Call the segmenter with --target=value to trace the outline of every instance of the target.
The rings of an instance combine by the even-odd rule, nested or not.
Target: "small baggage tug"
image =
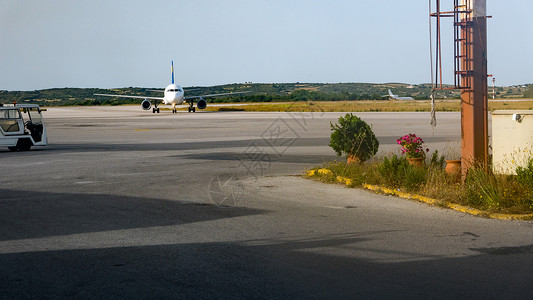
[[[42,111],[38,105],[34,104],[0,104],[0,147],[8,147],[9,150],[14,151],[28,151],[33,146],[43,146],[47,145],[47,135],[46,130],[42,116]]]

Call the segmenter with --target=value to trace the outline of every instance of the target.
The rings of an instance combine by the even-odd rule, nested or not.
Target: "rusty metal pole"
[[[486,9],[486,0],[461,0],[465,9],[471,13],[461,14],[462,30],[461,28],[462,42],[461,50],[462,52],[462,85],[468,87],[461,90],[461,116],[462,160],[462,177],[464,182],[468,169],[474,164],[479,164],[488,169],[488,106],[487,93],[488,89],[487,82],[487,42]]]

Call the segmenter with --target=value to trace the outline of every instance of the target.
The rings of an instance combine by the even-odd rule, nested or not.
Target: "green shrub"
[[[378,165],[378,171],[382,177],[386,184],[395,187],[400,187],[400,177],[403,176],[404,171],[408,164],[407,160],[404,158],[399,158],[394,154],[390,159],[386,157],[383,158],[383,162]]]
[[[336,153],[339,157],[343,154],[356,156],[363,162],[369,159],[377,153],[379,146],[379,142],[375,136],[371,128],[367,123],[351,113],[339,118],[339,123],[335,124],[329,123],[332,131],[329,145]]]
[[[467,196],[467,200],[469,204],[491,208],[495,208],[499,207],[502,199],[500,193],[498,192],[496,179],[493,174],[489,174],[482,168],[473,168],[468,171],[465,183],[465,187]]]
[[[527,188],[533,188],[533,158],[528,158],[528,162],[526,167],[519,166],[516,168],[517,180],[522,185]]]
[[[438,150],[435,150],[432,154],[430,160],[430,166],[436,168],[440,169],[444,169],[445,167],[445,159],[444,155],[441,155],[439,158]]]
[[[521,184],[516,176],[500,175],[496,175],[496,182],[501,201],[499,206],[503,208],[519,207],[526,208],[533,204],[533,186],[525,186]]]
[[[415,167],[409,164],[406,158],[393,155],[390,159],[384,156],[383,162],[377,166],[378,171],[384,181],[385,184],[395,187],[403,187],[409,190],[414,190],[420,187],[426,180],[427,168],[423,167]]]
[[[417,190],[426,182],[427,170],[427,168],[421,167],[416,167],[408,165],[410,166],[406,169],[405,178],[403,185],[405,188],[412,191]]]

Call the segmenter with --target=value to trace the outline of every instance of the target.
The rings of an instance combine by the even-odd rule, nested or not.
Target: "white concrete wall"
[[[529,157],[533,157],[533,110],[524,111],[510,110],[508,111],[501,110],[492,112],[492,133],[491,138],[492,142],[493,168],[495,173],[512,174],[516,174],[515,170],[517,166],[524,166],[527,162]],[[514,113],[520,115],[520,121],[513,120]]]

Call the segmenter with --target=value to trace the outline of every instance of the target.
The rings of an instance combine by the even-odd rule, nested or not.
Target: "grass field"
[[[311,102],[273,103],[256,103],[245,105],[231,105],[219,107],[208,105],[206,111],[245,111],[268,112],[318,111],[331,112],[400,112],[415,111],[426,112],[431,111],[431,104],[429,100],[406,101],[398,101],[377,100],[373,101],[343,101]],[[533,110],[533,99],[525,99],[518,101],[505,101],[503,100],[489,101],[489,110]],[[439,100],[436,103],[436,111],[460,111],[460,100]]]

